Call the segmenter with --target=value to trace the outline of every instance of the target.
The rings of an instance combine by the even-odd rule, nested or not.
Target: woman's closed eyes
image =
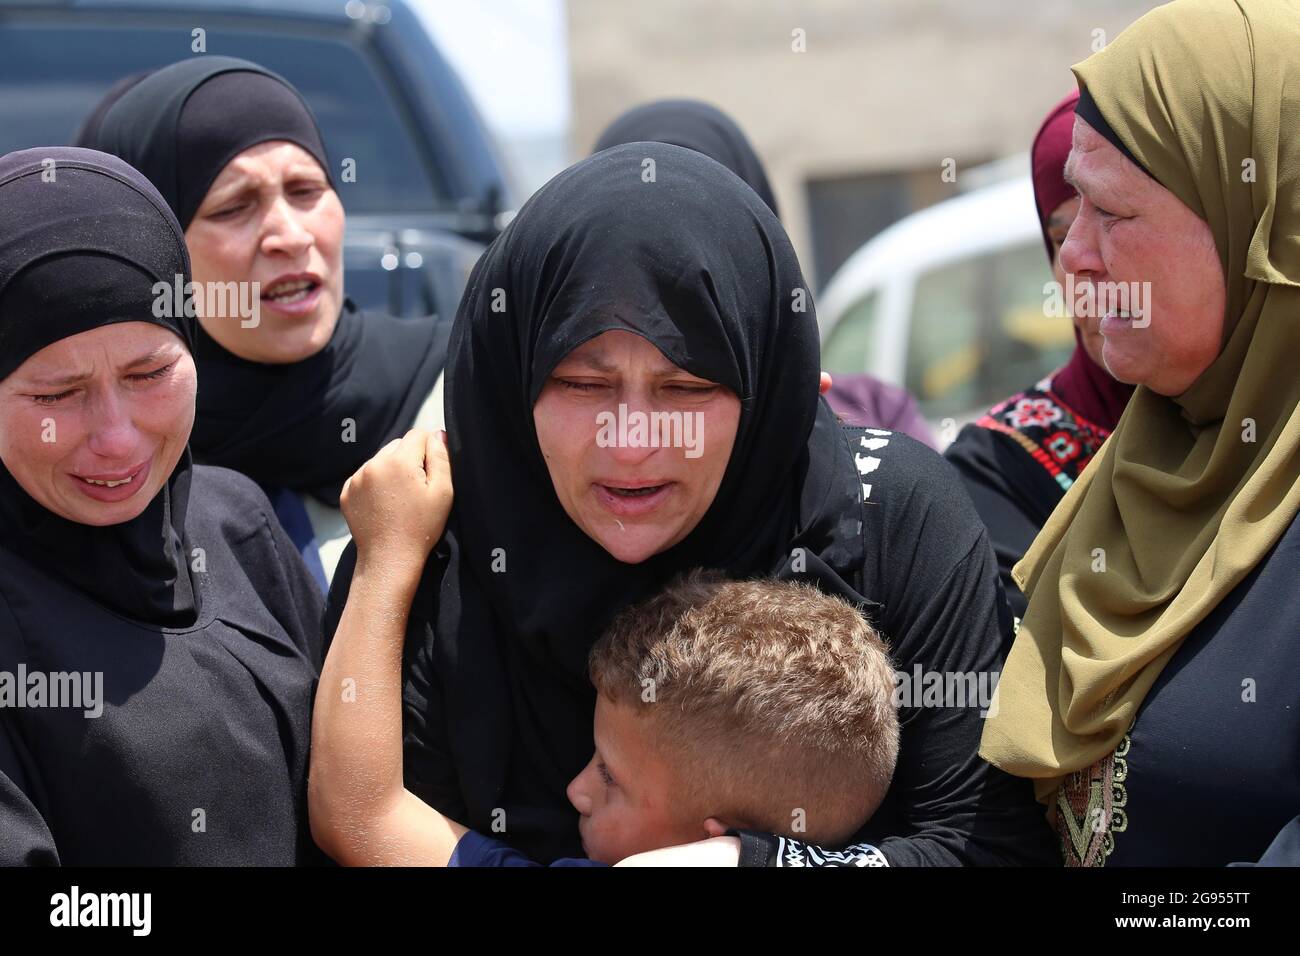
[[[663,390],[679,396],[707,396],[716,393],[721,386],[715,384],[695,383],[669,383],[662,386]],[[610,383],[602,382],[586,382],[565,378],[555,377],[555,381],[568,390],[581,393],[593,393],[614,387]]]
[[[174,360],[168,364],[150,372],[128,374],[125,378],[130,381],[141,383],[147,383],[163,380],[174,368],[177,362]],[[52,406],[76,394],[81,389],[74,388],[53,394],[34,394],[30,396],[36,404],[44,406]]]

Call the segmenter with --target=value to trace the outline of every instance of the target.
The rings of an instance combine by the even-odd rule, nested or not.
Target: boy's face
[[[636,853],[705,839],[704,817],[675,785],[672,770],[647,739],[651,720],[627,705],[612,703],[599,694],[594,717],[595,754],[589,764],[568,784],[567,795],[580,814],[579,829],[587,857],[610,865]]]

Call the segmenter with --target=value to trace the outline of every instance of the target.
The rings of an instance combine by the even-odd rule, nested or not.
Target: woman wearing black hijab
[[[311,699],[322,656],[319,593],[256,485],[232,471],[192,465],[187,443],[194,417],[196,324],[181,312],[160,316],[158,291],[190,279],[183,233],[167,205],[144,177],[116,158],[85,149],[50,147],[11,153],[0,162],[0,396],[0,864],[289,864],[320,859],[306,829],[306,777]]]
[[[210,301],[199,304],[200,342],[196,355],[201,381],[193,443],[196,460],[240,470],[262,484],[275,502],[283,524],[325,584],[348,537],[337,501],[344,480],[381,447],[414,424],[439,428],[442,408],[430,397],[443,365],[449,324],[432,317],[415,321],[362,312],[344,296],[342,250],[344,215],[329,172],[330,166],[314,117],[298,92],[282,78],[248,61],[213,55],[181,61],[150,74],[116,97],[78,143],[115,154],[140,170],[156,185],[185,230],[197,283]],[[220,294],[229,282],[238,283],[241,311]]]
[[[645,103],[622,114],[600,136],[592,152],[634,142],[658,142],[692,149],[714,159],[741,178],[779,216],[776,200],[759,157],[741,128],[726,114],[710,104],[695,100],[673,99]],[[905,389],[865,374],[837,376],[821,388],[833,410],[847,423],[901,431],[935,448],[935,441],[914,397]]]
[[[998,668],[1011,628],[987,536],[950,467],[929,449],[895,432],[843,428],[820,398],[816,322],[792,247],[771,210],[733,174],[696,151],[640,142],[600,152],[557,176],[531,199],[475,267],[452,334],[447,385],[449,446],[457,498],[445,537],[428,561],[410,608],[404,695],[406,787],[452,819],[500,836],[539,862],[577,854],[581,844],[564,787],[591,756],[594,695],[585,670],[589,647],[613,614],[688,568],[706,565],[739,577],[766,575],[807,580],[864,608],[886,635],[899,669],[987,675]],[[979,706],[923,706],[918,685],[914,706],[904,702],[902,751],[892,791],[853,849],[840,855],[758,833],[742,837],[746,863],[946,864],[1052,860],[1048,831],[1026,788],[981,762],[975,755],[982,726]],[[701,410],[703,447],[647,447],[599,433],[603,415]],[[401,569],[367,568],[364,594],[408,601]],[[332,634],[348,598],[356,552],[348,550],[331,592],[326,631]],[[352,610],[348,626],[370,626]],[[394,521],[402,521],[400,496],[394,497]]]

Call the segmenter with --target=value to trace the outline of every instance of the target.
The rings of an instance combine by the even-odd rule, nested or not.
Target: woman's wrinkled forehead
[[[1065,181],[1084,198],[1095,200],[1104,196],[1112,201],[1123,200],[1134,202],[1148,198],[1158,192],[1167,192],[1157,181],[1136,164],[1082,116],[1075,116],[1071,145],[1062,174]]]
[[[531,400],[535,401],[546,379],[558,369],[583,368],[603,374],[624,374],[636,368],[654,375],[667,375],[679,371],[727,387],[740,394],[742,387],[735,358],[729,351],[721,328],[712,336],[707,329],[685,327],[674,322],[664,309],[659,308],[632,318],[625,318],[615,312],[599,311],[575,317],[559,326],[554,335],[537,350],[532,371]]]
[[[610,329],[595,336],[570,351],[559,359],[556,368],[566,370],[583,370],[610,375],[624,373],[634,367],[653,377],[660,377],[685,372],[693,375],[697,374],[675,362],[650,340],[637,332],[624,329]]]
[[[147,367],[151,369],[164,361],[170,361],[190,351],[188,343],[172,329],[144,321],[125,321],[91,329],[58,339],[26,358],[4,381],[52,388],[62,387],[91,378],[102,367],[113,373],[125,373]]]

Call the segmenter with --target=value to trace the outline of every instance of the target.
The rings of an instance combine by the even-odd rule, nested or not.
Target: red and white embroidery
[[[1004,416],[1006,423],[1014,428],[1020,429],[1028,427],[1043,427],[1060,421],[1063,416],[1060,408],[1049,399],[1025,397],[1020,399]]]
[[[1068,490],[1100,448],[1109,432],[1079,416],[1052,392],[1050,378],[1039,383],[1035,388],[1011,397],[997,405],[977,421],[978,426],[1007,434],[1026,450],[1064,490]]]

